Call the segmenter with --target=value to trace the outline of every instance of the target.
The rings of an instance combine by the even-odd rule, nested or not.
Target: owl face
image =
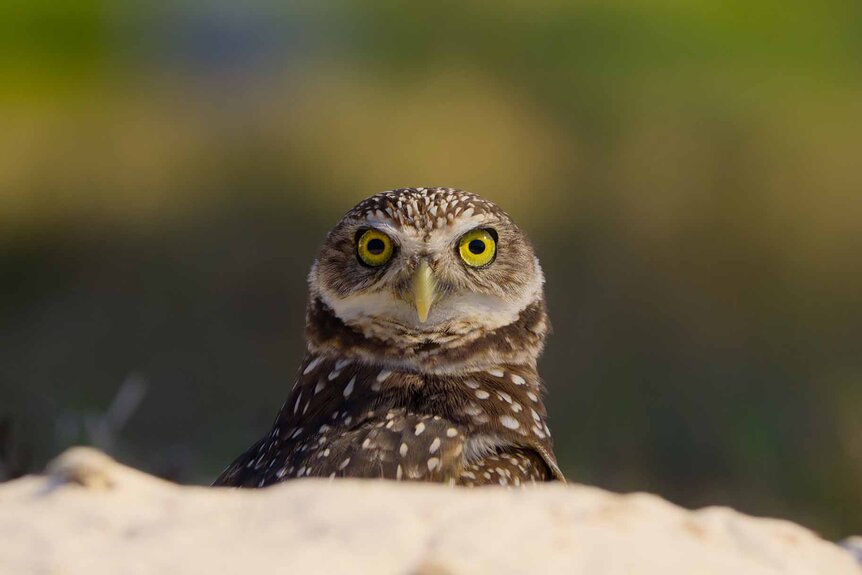
[[[310,274],[311,297],[318,297],[346,324],[370,336],[387,339],[409,335],[430,340],[472,332],[478,333],[511,324],[527,306],[542,298],[543,274],[527,238],[505,213],[492,203],[466,192],[444,188],[417,188],[385,192],[364,200],[350,211],[329,234]]]

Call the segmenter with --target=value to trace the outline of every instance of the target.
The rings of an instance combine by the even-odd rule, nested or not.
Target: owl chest
[[[530,384],[526,374],[501,369],[488,372],[455,376],[426,375],[322,360],[315,365],[314,360],[286,403],[280,418],[282,427],[289,431],[285,447],[299,455],[314,450],[331,448],[331,443],[367,428],[389,430],[398,427],[404,418],[430,418],[448,425],[442,433],[451,433],[450,428],[456,429],[463,442],[474,437],[468,451],[481,451],[489,442],[523,444],[547,438],[538,386]],[[378,443],[372,437],[365,446]]]

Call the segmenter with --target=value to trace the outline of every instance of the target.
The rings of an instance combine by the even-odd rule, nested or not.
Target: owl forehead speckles
[[[347,214],[346,218],[364,219],[372,223],[390,223],[395,226],[428,232],[468,220],[475,217],[479,221],[484,220],[483,216],[490,215],[500,219],[509,219],[508,215],[492,203],[472,193],[452,188],[407,188],[385,192],[372,196],[361,202]]]
[[[259,487],[298,477],[358,477],[439,482],[464,485],[517,485],[563,478],[554,458],[537,364],[549,326],[544,302],[542,270],[526,237],[503,210],[474,194],[448,188],[410,188],[377,194],[359,203],[330,231],[310,272],[306,322],[306,355],[294,385],[270,431],[223,472],[215,485]]]

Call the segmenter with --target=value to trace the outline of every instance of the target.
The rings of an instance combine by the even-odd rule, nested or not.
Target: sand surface
[[[690,512],[649,494],[618,495],[586,486],[549,484],[521,490],[494,488],[469,490],[438,486],[371,481],[298,480],[264,490],[235,490],[176,486],[119,464],[95,450],[76,448],[59,457],[44,476],[31,476],[0,485],[0,574],[75,574],[332,573],[414,574],[419,575],[562,573],[570,575],[628,575],[651,574],[746,575],[751,574],[862,575],[851,553],[790,522],[749,517],[727,508],[711,508]]]

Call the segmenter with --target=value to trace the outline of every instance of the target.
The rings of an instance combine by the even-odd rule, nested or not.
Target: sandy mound
[[[262,573],[351,573],[398,574],[565,573],[570,575],[653,574],[743,575],[768,574],[858,575],[862,572],[847,552],[792,523],[747,517],[729,509],[711,508],[691,513],[652,495],[638,494],[622,496],[583,486],[546,485],[526,490],[482,489],[473,490],[382,482],[302,480],[263,490],[242,491],[176,486],[123,466],[96,451],[80,448],[68,451],[51,466],[48,477],[29,477],[0,485],[0,574],[9,574]]]

